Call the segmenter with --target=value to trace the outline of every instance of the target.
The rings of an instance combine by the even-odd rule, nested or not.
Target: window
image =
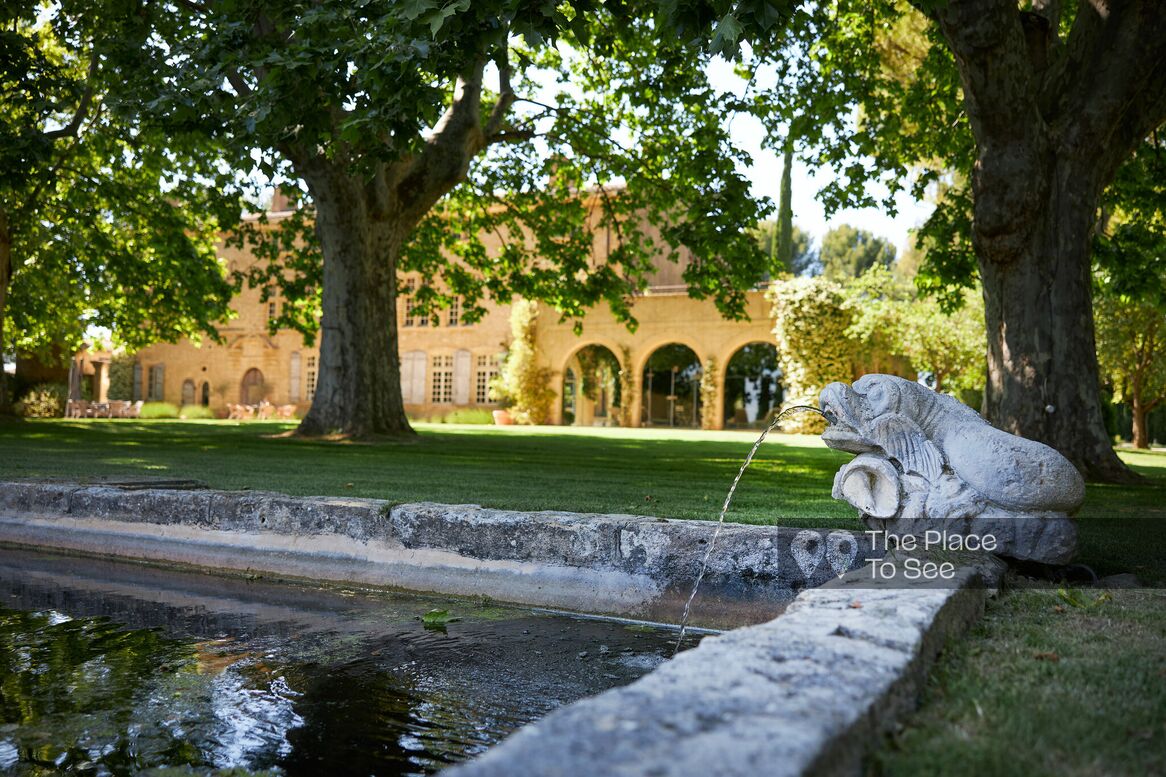
[[[181,402],[182,406],[187,406],[195,404],[196,389],[194,381],[190,379],[187,379],[183,382],[181,396]]]
[[[429,321],[428,317],[421,314],[418,309],[419,305],[414,299],[413,295],[416,290],[417,286],[415,279],[410,279],[406,281],[406,287],[405,292],[407,296],[405,302],[405,314],[403,326],[408,327],[424,327],[429,325]]]
[[[313,400],[316,387],[317,373],[317,356],[307,356],[306,365],[306,398],[309,402]]]
[[[492,379],[498,374],[497,357],[493,355],[477,355],[476,360],[475,391],[475,403],[480,404],[493,403],[489,396],[489,386]]]
[[[265,290],[265,295],[267,299],[267,319],[270,321],[278,316],[278,305],[277,298],[278,292],[276,286],[268,286]]]
[[[460,297],[455,296],[451,300],[448,316],[448,325],[452,327],[459,325],[460,313]]]
[[[431,402],[438,404],[448,404],[453,402],[453,374],[454,360],[452,355],[433,356]]]
[[[415,322],[414,307],[412,297],[416,285],[414,279],[407,279],[404,292],[405,297],[405,315],[403,323],[403,327],[410,327],[415,326]]]
[[[164,365],[156,365],[148,368],[147,381],[147,399],[153,401],[162,401],[164,388]]]

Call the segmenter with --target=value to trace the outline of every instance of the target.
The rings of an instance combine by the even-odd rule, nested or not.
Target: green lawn
[[[143,476],[198,479],[215,488],[270,490],[299,495],[340,494],[381,498],[399,502],[425,500],[519,509],[553,509],[640,514],[714,520],[727,490],[756,436],[749,432],[708,432],[647,429],[595,429],[420,425],[418,440],[408,443],[352,444],[301,440],[278,436],[292,429],[291,424],[200,421],[60,421],[0,424],[0,478],[98,479]],[[1151,479],[1144,487],[1089,486],[1087,502],[1080,515],[1081,561],[1104,575],[1131,570],[1147,581],[1166,582],[1166,453],[1122,453],[1132,465]],[[774,434],[762,447],[738,489],[728,520],[805,527],[856,527],[852,508],[830,498],[833,474],[848,455],[826,449],[817,438]]]
[[[418,424],[419,439],[406,443],[356,444],[301,440],[277,436],[293,428],[291,424],[200,421],[101,421],[32,421],[0,427],[0,478],[52,478],[85,479],[149,476],[199,479],[216,488],[270,490],[299,495],[349,495],[381,498],[399,502],[425,500],[519,509],[556,509],[715,519],[729,485],[756,437],[755,433],[617,429],[540,428]],[[833,473],[849,456],[826,449],[816,438],[777,435],[762,448],[738,490],[730,521],[830,526],[852,525],[853,510],[829,498]]]
[[[968,636],[950,645],[931,676],[920,708],[871,760],[869,773],[905,777],[1015,775],[1030,777],[1137,777],[1166,774],[1166,591],[1159,589],[1101,591],[1090,589],[1060,593],[1054,590],[1018,590],[996,599]]]
[[[406,501],[472,502],[495,507],[617,512],[712,520],[754,437],[749,433],[421,425],[415,443],[367,445],[303,441],[279,436],[291,426],[272,423],[33,421],[0,426],[0,479],[27,478],[99,479],[144,476],[199,479],[216,488],[273,490],[294,494],[346,494]],[[950,646],[932,676],[921,708],[869,764],[874,773],[920,775],[941,774],[1109,775],[1166,773],[1166,591],[1078,591],[1018,590],[999,597],[969,636]],[[1166,584],[1166,453],[1122,452],[1121,456],[1149,480],[1141,487],[1091,485],[1080,517],[1080,560],[1103,575],[1132,570],[1146,583]],[[778,436],[765,443],[739,488],[730,520],[798,526],[856,527],[851,509],[829,498],[833,472],[848,456],[826,449],[816,438]]]

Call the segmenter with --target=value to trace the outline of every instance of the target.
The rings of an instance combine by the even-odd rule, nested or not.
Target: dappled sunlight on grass
[[[974,627],[968,637],[951,645],[928,684],[921,710],[904,720],[868,772],[875,774],[924,775],[1138,775],[1161,774],[1166,735],[1162,714],[1166,707],[1166,665],[1161,648],[1166,637],[1166,593],[1156,590],[1081,591],[1074,597],[1047,590],[1015,591],[991,603],[984,619]]]
[[[1142,450],[1123,448],[1118,451],[1120,458],[1145,476],[1153,478],[1161,478],[1166,479],[1166,449]]]
[[[758,434],[752,431],[709,432],[689,430],[419,424],[419,437],[406,442],[344,443],[280,436],[295,427],[291,422],[177,421],[34,421],[0,427],[0,478],[86,479],[148,477],[165,473],[200,480],[215,488],[268,490],[298,495],[342,495],[404,501],[471,503],[510,509],[629,513],[674,518],[715,519],[727,490]],[[835,472],[849,455],[827,449],[816,436],[770,435],[742,480],[728,517],[733,521],[778,525],[860,528],[853,509],[829,497]],[[1090,485],[1080,517],[1081,560],[1105,574],[1130,570],[1150,580],[1166,579],[1166,451],[1122,451],[1121,456],[1152,479],[1145,487]]]
[[[271,436],[293,427],[285,423],[192,422],[165,420],[111,425],[54,421],[32,423],[0,433],[0,450],[22,450],[20,465],[0,464],[0,477],[139,477],[167,470],[204,481],[213,487],[265,489],[297,494],[339,494],[392,499],[475,503],[497,507],[631,513],[682,518],[714,518],[734,475],[756,438],[753,432],[704,432],[692,430],[419,425],[419,439],[407,443],[339,444],[325,441]],[[731,519],[756,523],[826,522],[840,526],[854,521],[850,509],[829,499],[829,482],[842,456],[816,442],[780,435],[765,444],[740,486]],[[132,447],[134,456],[108,455]]]

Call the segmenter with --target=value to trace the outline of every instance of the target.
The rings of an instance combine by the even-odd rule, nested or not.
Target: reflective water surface
[[[543,614],[474,601],[305,587],[0,548],[0,774],[62,774],[199,773],[232,768],[281,774],[427,774],[481,752],[517,728],[563,704],[636,679],[670,655],[674,636],[667,632]],[[448,623],[424,623],[420,617],[434,609],[448,612]]]

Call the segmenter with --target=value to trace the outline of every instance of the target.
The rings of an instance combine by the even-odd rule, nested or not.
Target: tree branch
[[[451,102],[427,140],[423,149],[412,161],[407,172],[401,177],[395,188],[398,199],[409,220],[415,221],[425,214],[433,204],[465,177],[471,160],[486,144],[481,125],[481,96],[485,58],[472,63],[467,71],[456,79]]]
[[[501,128],[506,115],[517,98],[511,86],[511,69],[507,45],[503,44],[499,55],[494,59],[499,73],[499,95],[484,128],[484,134],[488,137],[497,133]]]
[[[1105,162],[1101,184],[1106,184],[1118,167],[1151,131],[1166,120],[1166,7],[1158,0],[1115,0],[1103,6],[1082,2],[1066,42],[1064,54],[1050,71],[1044,88],[1047,117],[1057,137],[1058,152],[1083,160],[1092,160],[1100,155]]]
[[[486,145],[492,145],[498,143],[523,142],[531,140],[537,137],[544,137],[545,133],[538,133],[532,130],[512,130],[514,129],[495,133],[486,137]]]
[[[1022,251],[1033,223],[1045,203],[1044,171],[1048,141],[1037,103],[1039,80],[1032,63],[1021,19],[1015,0],[955,0],[933,12],[957,64],[965,94],[965,105],[976,140],[978,156],[972,182],[975,193],[975,232],[979,251],[988,260],[1006,262]],[[998,196],[982,197],[979,193],[991,190]]]
[[[86,84],[81,97],[70,121],[67,125],[61,128],[43,133],[45,139],[54,140],[66,137],[75,137],[90,107],[94,94],[94,88],[93,81],[98,72],[99,60],[95,50],[91,57],[86,79]]]

